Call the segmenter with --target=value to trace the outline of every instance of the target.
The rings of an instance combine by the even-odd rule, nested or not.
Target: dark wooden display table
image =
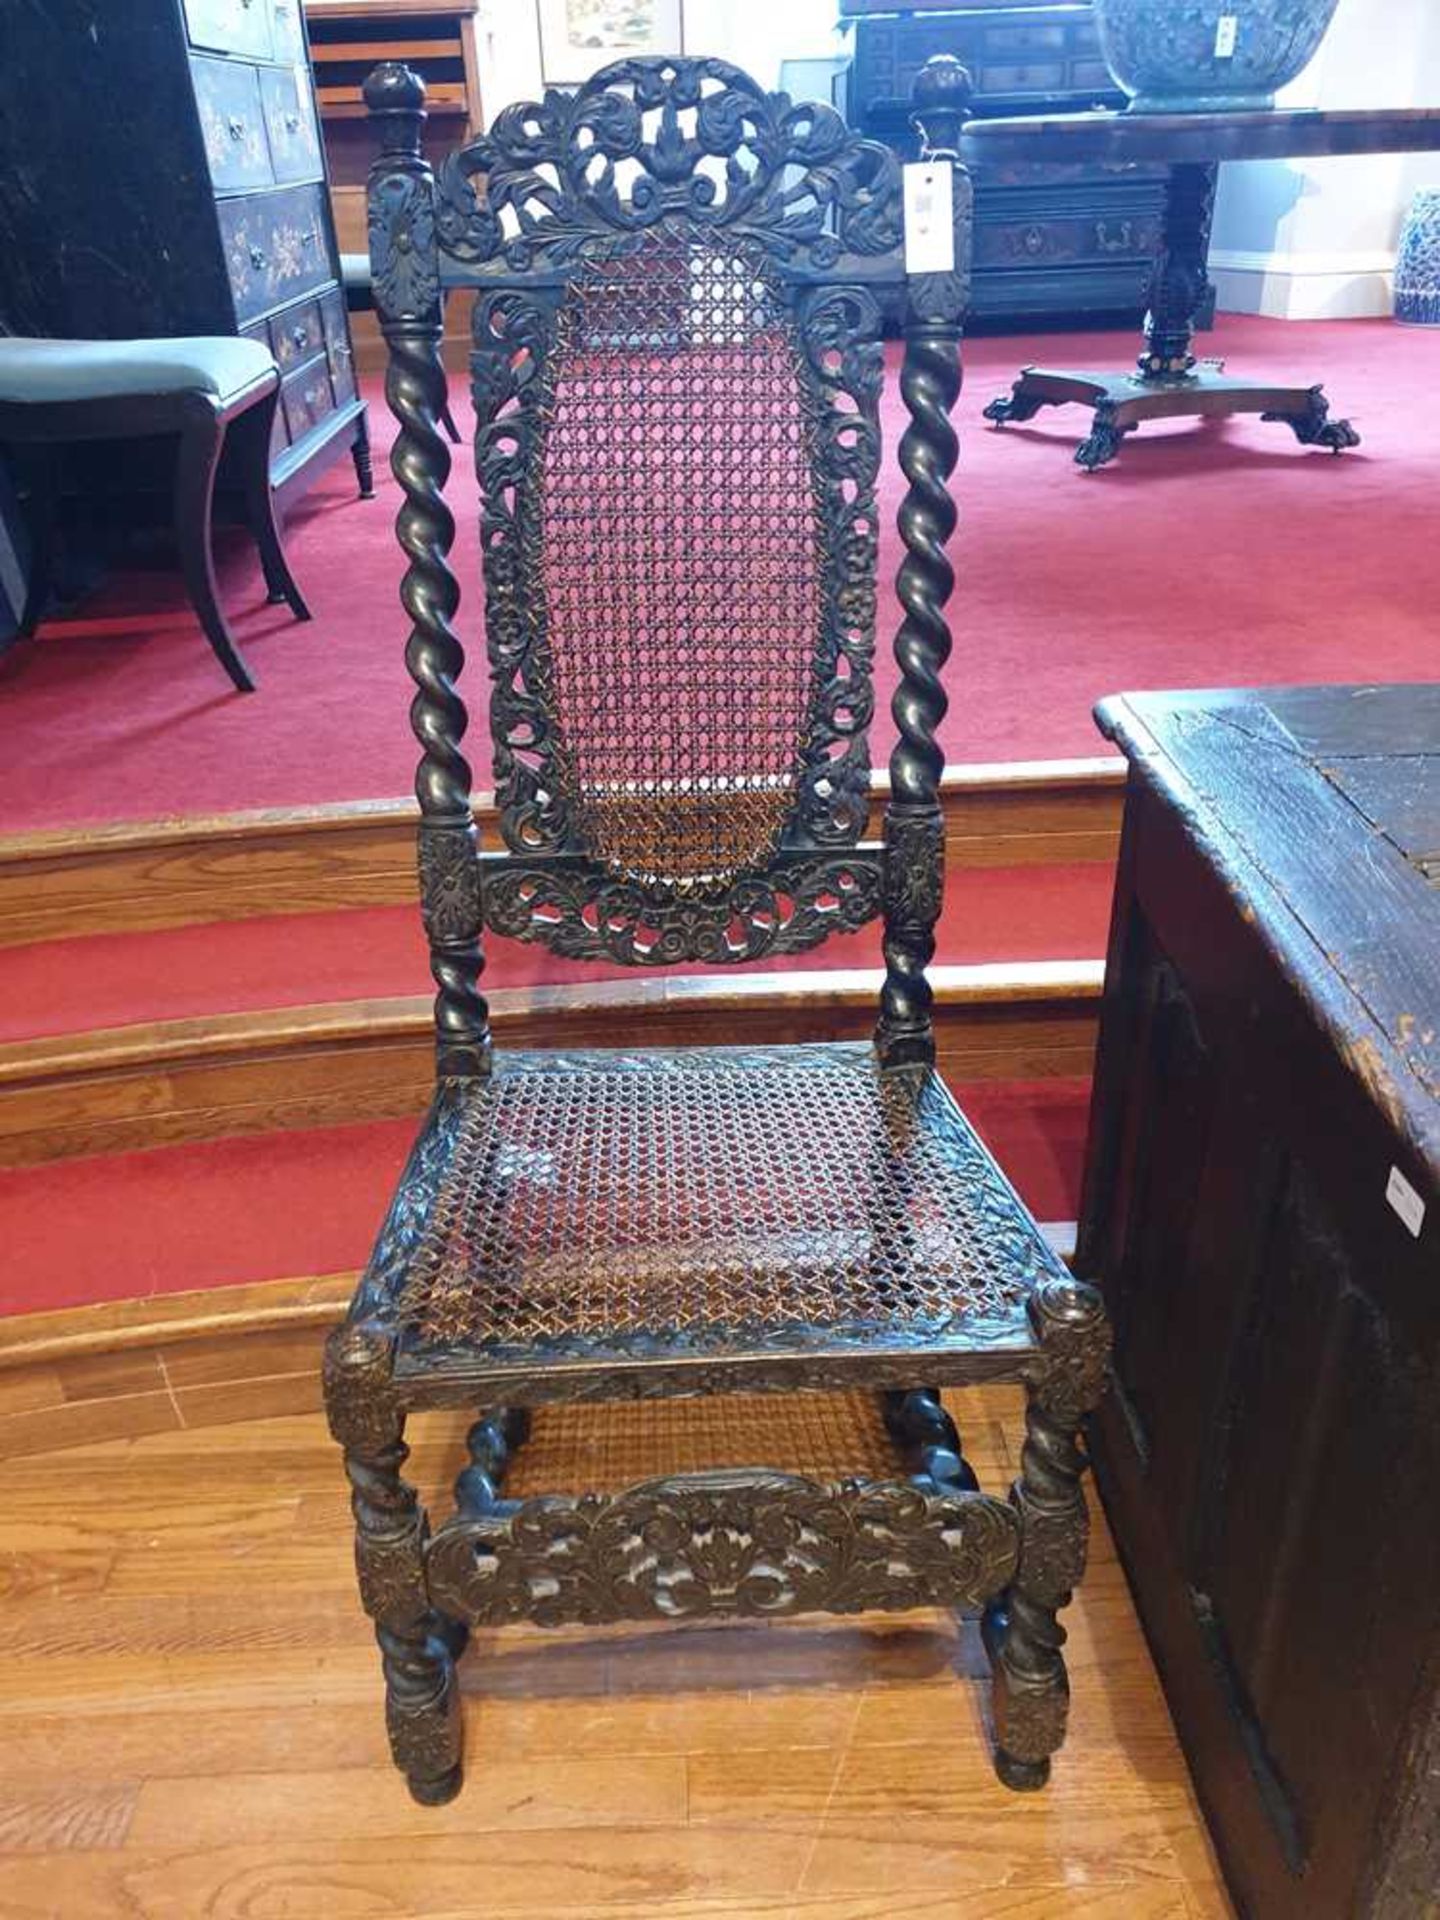
[[[1128,325],[1142,314],[1161,241],[1169,168],[1158,163],[981,166],[974,173],[971,293],[967,325],[1005,323],[1017,327],[1064,318],[1074,325]],[[1104,63],[1092,6],[1061,0],[1016,7],[1007,0],[952,0],[920,11],[901,1],[840,0],[841,16],[852,18],[852,58],[836,96],[851,126],[913,160],[918,149],[910,118],[910,88],[928,58],[941,53],[959,58],[973,78],[972,116],[1061,115],[1124,105],[1124,97]]]
[[[1162,247],[1155,263],[1138,372],[1024,368],[1010,395],[993,401],[984,414],[997,425],[1031,419],[1042,407],[1077,402],[1094,408],[1093,429],[1074,454],[1078,465],[1091,471],[1113,458],[1124,436],[1147,419],[1251,413],[1289,424],[1302,444],[1326,446],[1337,453],[1360,442],[1348,420],[1329,420],[1329,404],[1319,384],[1264,385],[1224,373],[1223,364],[1199,362],[1192,350],[1198,308],[1208,289],[1205,268],[1214,198],[1215,162],[1414,151],[1440,147],[1440,109],[1184,114],[1092,113],[973,121],[962,134],[961,156],[970,165],[1170,163],[1171,170]]]
[[[1115,1387],[1091,1431],[1099,1485],[1215,1840],[1240,1911],[1259,1920],[1422,1920],[1440,1891],[1440,888],[1440,686],[1131,696],[1104,704],[1100,722],[1131,760],[1076,1268],[1102,1285],[1115,1330]]]

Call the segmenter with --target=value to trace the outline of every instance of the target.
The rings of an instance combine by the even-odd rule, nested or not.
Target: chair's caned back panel
[[[619,62],[577,92],[507,112],[442,172],[437,215],[443,262],[476,286],[473,366],[497,793],[509,860],[486,867],[487,924],[569,954],[643,962],[746,959],[809,945],[880,910],[879,860],[856,848],[867,814],[876,559],[882,302],[901,292],[898,170],[887,151],[855,139],[828,108],[792,107],[719,61]]]
[[[817,487],[816,402],[783,300],[758,248],[700,234],[684,224],[667,224],[586,261],[563,300],[551,349],[526,506],[530,524],[521,589],[533,606],[539,671],[535,677],[575,838],[606,871],[642,885],[716,893],[744,873],[767,870],[794,805],[815,704],[827,680],[824,506]]]

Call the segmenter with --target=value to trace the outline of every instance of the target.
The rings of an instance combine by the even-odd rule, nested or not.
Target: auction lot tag
[[[1217,23],[1214,50],[1214,56],[1218,59],[1229,59],[1235,56],[1238,33],[1238,16],[1231,13],[1221,13]]]
[[[1414,1237],[1419,1238],[1427,1209],[1419,1193],[1397,1167],[1391,1166],[1386,1191],[1386,1198],[1391,1207]]]
[[[953,174],[950,162],[921,162],[904,165],[903,176],[905,267],[909,274],[953,272],[955,261],[953,219]]]

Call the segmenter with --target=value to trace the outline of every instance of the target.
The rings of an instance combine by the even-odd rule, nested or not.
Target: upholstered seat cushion
[[[199,391],[224,404],[277,372],[270,351],[250,339],[226,337],[190,337],[126,340],[63,340],[0,336],[0,402],[41,404]]]

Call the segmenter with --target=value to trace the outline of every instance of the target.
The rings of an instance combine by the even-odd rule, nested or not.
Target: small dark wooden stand
[[[1440,1891],[1440,1023],[1440,686],[1131,695],[1104,703],[1099,719],[1131,762],[1075,1270],[1101,1286],[1116,1332],[1112,1392],[1090,1425],[1091,1449],[1106,1509],[1236,1905],[1250,1920],[1425,1920]]]
[[[1008,396],[997,398],[983,412],[996,426],[1032,419],[1042,408],[1075,402],[1094,408],[1093,430],[1075,451],[1075,462],[1089,472],[1113,459],[1124,437],[1144,421],[1182,416],[1214,418],[1245,412],[1288,424],[1302,444],[1328,447],[1335,454],[1360,442],[1348,420],[1333,420],[1320,384],[1268,385],[1225,374],[1222,363],[1198,361],[1192,350],[1198,310],[1207,292],[1206,270],[1217,161],[1425,150],[1440,145],[1440,109],[1369,111],[1172,114],[1099,113],[977,121],[967,127],[961,146],[971,165],[1167,162],[1172,166],[1162,247],[1154,268],[1137,372],[1026,367]]]

